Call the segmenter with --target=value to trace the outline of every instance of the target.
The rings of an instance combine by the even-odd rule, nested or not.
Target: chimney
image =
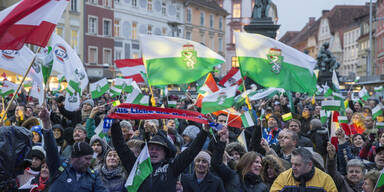
[[[316,19],[315,17],[309,17],[309,25],[313,25],[311,24],[315,23]]]
[[[322,10],[322,14],[323,16],[330,12],[329,10]]]

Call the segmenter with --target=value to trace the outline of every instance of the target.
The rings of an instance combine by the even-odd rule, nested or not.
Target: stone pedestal
[[[273,23],[272,18],[264,18],[262,19],[253,19],[249,25],[245,25],[244,28],[245,31],[249,33],[254,33],[259,34],[275,39],[276,37],[276,33],[280,26]]]

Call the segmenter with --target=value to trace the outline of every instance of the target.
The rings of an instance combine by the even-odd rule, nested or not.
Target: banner
[[[124,103],[117,107],[116,111],[108,116],[109,118],[118,119],[176,119],[174,118],[180,119],[184,119],[193,121],[204,124],[208,124],[208,118],[204,115],[198,112],[176,109],[165,108],[153,107],[134,104]]]

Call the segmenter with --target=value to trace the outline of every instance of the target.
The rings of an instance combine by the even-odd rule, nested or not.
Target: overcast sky
[[[279,19],[278,22],[281,26],[280,27],[280,31],[278,35],[278,39],[284,35],[286,31],[297,31],[301,30],[308,21],[308,17],[316,17],[317,20],[321,15],[322,10],[327,9],[332,9],[336,5],[363,5],[370,0],[271,0],[277,5],[278,15]],[[372,0],[372,2],[376,2],[376,0]]]

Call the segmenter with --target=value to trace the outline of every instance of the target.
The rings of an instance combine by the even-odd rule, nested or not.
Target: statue
[[[317,59],[318,62],[317,63],[316,69],[319,69],[321,73],[322,72],[328,72],[332,73],[334,71],[332,70],[337,70],[340,66],[340,65],[336,60],[336,59],[328,49],[329,47],[329,42],[328,44],[327,42],[323,44],[318,54]]]
[[[268,15],[270,7],[271,0],[255,0],[255,2],[252,13],[252,19],[257,19],[268,18]]]

